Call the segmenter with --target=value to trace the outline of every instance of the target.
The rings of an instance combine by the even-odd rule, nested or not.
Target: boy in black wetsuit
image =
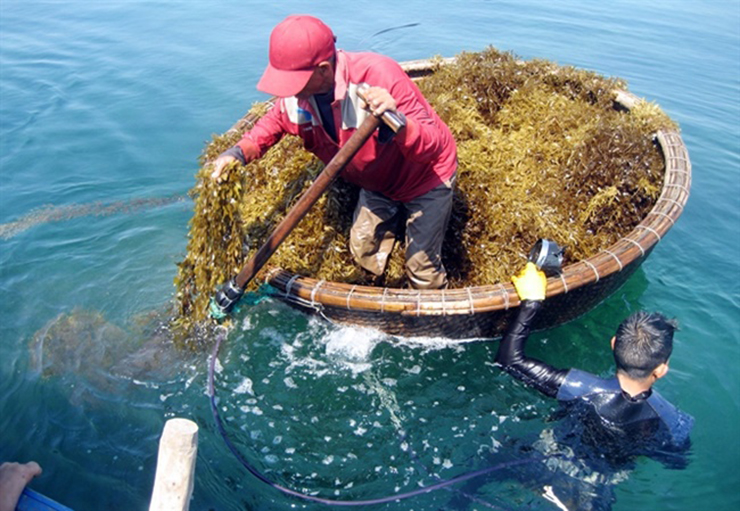
[[[500,343],[496,360],[507,372],[546,395],[559,399],[571,420],[570,429],[557,441],[573,444],[575,456],[587,457],[612,470],[623,468],[637,455],[646,455],[656,459],[673,468],[681,468],[687,464],[685,454],[690,445],[689,433],[693,424],[693,418],[681,412],[652,389],[653,383],[667,373],[676,323],[657,313],[637,312],[622,322],[611,342],[617,369],[615,377],[604,379],[577,369],[560,370],[538,360],[526,357],[524,350],[533,320],[545,299],[546,277],[531,261],[520,274],[512,279],[521,301],[520,311]]]

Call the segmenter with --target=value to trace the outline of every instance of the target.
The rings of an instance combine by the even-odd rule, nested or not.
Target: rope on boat
[[[475,306],[472,294],[470,287],[466,288],[469,300],[470,306],[470,314],[473,315],[475,314]]]
[[[645,225],[639,224],[636,227],[636,229],[639,228],[646,230],[650,232],[656,236],[659,243],[662,240],[660,235],[656,230],[651,227]]]
[[[596,267],[590,262],[589,261],[584,259],[582,262],[589,266],[595,275],[596,281],[595,279],[595,283],[599,281],[600,280],[600,276],[598,271]]]
[[[664,217],[671,223],[671,227],[675,226],[675,222],[673,218],[669,215],[665,213],[658,211],[652,211],[647,214],[659,215]]]
[[[640,243],[636,242],[637,241],[624,237],[626,238],[622,238],[622,239],[631,243],[638,247],[641,253],[641,257],[644,257],[646,253],[645,250]]]
[[[609,250],[605,249],[602,251],[604,252],[611,256],[617,263],[619,267],[619,271],[623,271],[623,264],[618,256]]]
[[[357,287],[356,283],[355,285],[353,285],[349,292],[347,296],[346,302],[346,306],[348,310],[351,310],[351,297],[353,293]]]
[[[507,290],[503,283],[499,283],[498,286],[500,288],[502,296],[503,296],[504,304],[504,310],[508,310],[510,306],[509,299],[508,291]]]
[[[564,294],[567,294],[569,290],[568,287],[567,282],[563,273],[560,273],[560,278],[564,288]]]

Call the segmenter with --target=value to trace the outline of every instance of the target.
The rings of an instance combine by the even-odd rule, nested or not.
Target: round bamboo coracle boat
[[[519,306],[519,299],[512,284],[507,283],[439,290],[420,290],[369,286],[326,281],[296,274],[280,268],[269,268],[264,277],[274,290],[277,298],[303,311],[319,314],[332,321],[376,328],[393,335],[412,337],[444,337],[454,339],[491,338],[500,336]],[[632,230],[617,241],[592,256],[565,266],[560,275],[548,279],[547,298],[534,328],[540,329],[549,328],[571,320],[593,308],[622,285],[643,262],[680,216],[689,197],[691,181],[691,166],[687,150],[678,131],[672,128],[659,130],[655,135],[664,163],[662,190],[653,207]],[[415,61],[401,64],[413,79],[422,79],[441,64],[437,61]],[[615,92],[614,108],[629,111],[640,99],[623,89]],[[259,116],[247,115],[229,130],[242,131],[256,121]]]

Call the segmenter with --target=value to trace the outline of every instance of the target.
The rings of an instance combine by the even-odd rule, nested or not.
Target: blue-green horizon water
[[[661,394],[695,417],[691,463],[685,470],[669,470],[646,458],[617,486],[615,510],[740,510],[740,373],[740,283],[740,1],[546,2],[541,0],[445,2],[303,2],[39,1],[6,0],[0,4],[0,225],[4,226],[46,206],[63,207],[182,197],[191,188],[199,154],[212,133],[222,133],[256,101],[267,99],[254,88],[266,63],[269,32],[286,14],[309,11],[332,26],[343,49],[377,51],[401,61],[480,50],[490,45],[526,58],[543,58],[625,79],[631,92],[659,104],[680,126],[694,168],[691,196],[680,220],[626,285],[592,312],[566,325],[533,335],[528,352],[560,367],[574,366],[604,375],[613,371],[607,343],[619,321],[635,309],[660,310],[681,322],[668,376],[656,385]],[[254,479],[237,463],[217,435],[205,393],[207,354],[179,354],[160,344],[149,314],[165,310],[173,295],[176,264],[184,254],[192,202],[169,200],[116,214],[98,213],[30,224],[0,238],[0,460],[37,460],[45,470],[31,487],[77,510],[147,510],[154,476],[158,439],[167,418],[190,417],[201,427],[192,510],[320,509],[280,494]],[[499,462],[543,431],[555,404],[513,381],[492,364],[496,343],[453,344],[440,340],[426,346],[369,331],[330,325],[267,299],[242,310],[220,357],[219,392],[223,413],[244,454],[271,477],[299,489],[341,499],[368,498],[417,489],[419,481],[432,482],[425,468],[445,479]],[[486,502],[507,509],[556,509],[535,490],[502,474],[465,487],[479,502],[445,491],[371,509],[488,509]],[[56,346],[36,342],[53,331]],[[414,25],[373,35],[388,28]]]

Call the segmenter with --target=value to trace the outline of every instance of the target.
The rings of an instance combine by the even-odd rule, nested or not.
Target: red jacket
[[[343,178],[368,190],[378,192],[394,200],[408,201],[424,194],[452,177],[456,169],[456,145],[449,129],[430,106],[417,87],[397,63],[388,57],[371,53],[352,53],[339,50],[337,54],[334,97],[332,108],[339,144],[335,143],[324,129],[313,97],[308,100],[299,100],[295,97],[277,99],[276,103],[237,144],[248,160],[261,156],[286,133],[299,136],[303,139],[304,147],[327,164],[370,113],[362,107],[356,92],[358,84],[364,82],[387,89],[396,101],[398,110],[406,116],[407,128],[385,145],[379,142],[377,132],[358,152],[342,173]]]

